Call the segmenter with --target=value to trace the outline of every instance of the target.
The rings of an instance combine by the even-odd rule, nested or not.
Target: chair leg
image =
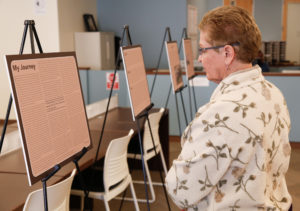
[[[139,211],[140,210],[139,207],[136,196],[132,181],[131,180],[130,185],[131,191],[133,199],[133,200],[135,207],[136,211]]]
[[[104,198],[104,202],[106,210],[106,211],[110,211],[109,205],[107,200],[105,199]]]
[[[84,197],[82,196],[80,196],[81,201],[80,204],[80,210],[83,211],[84,209]]]
[[[148,166],[147,161],[144,157],[145,168],[146,174],[148,181],[145,182],[148,184],[149,184],[151,195],[152,198],[150,199],[149,200],[150,203],[153,203],[154,202],[156,198],[154,190],[152,181],[149,169]],[[147,201],[148,200],[144,199],[137,198],[138,203],[139,202],[146,203]],[[132,181],[132,183],[140,184],[144,184],[144,181]],[[122,199],[125,199],[123,200],[130,201],[135,201],[133,200],[135,199],[126,197]],[[115,199],[119,199],[119,200],[123,198],[121,197],[115,197]]]
[[[166,164],[163,153],[161,145],[159,145],[160,151],[159,151],[162,163],[163,168],[165,173],[165,177],[167,174],[167,169]]]
[[[152,201],[155,201],[155,194],[153,186],[151,177],[148,165],[147,160],[146,161],[144,157],[144,160],[146,173],[148,180],[149,185],[152,198]]]

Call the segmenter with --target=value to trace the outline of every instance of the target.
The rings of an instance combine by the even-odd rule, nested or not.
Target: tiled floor
[[[300,148],[293,148],[292,153],[289,170],[287,174],[287,180],[289,192],[291,193],[293,200],[293,210],[295,211],[300,210],[300,152]],[[168,210],[168,208],[165,197],[163,189],[161,186],[155,186],[156,200],[155,202],[150,204],[150,210],[159,211],[164,211]],[[170,141],[170,161],[177,157],[180,151],[180,143],[177,141]],[[111,211],[119,210],[120,204],[120,200],[111,200],[109,203]],[[135,185],[136,194],[140,197],[145,197],[144,185]],[[125,211],[130,210],[135,210],[134,207],[133,202],[129,202],[125,201],[121,209]],[[103,202],[100,200],[94,200],[94,210],[105,210]],[[132,174],[133,178],[137,178],[142,179],[142,171],[136,170]],[[160,177],[158,172],[151,172],[152,178],[155,181],[160,181]],[[169,198],[170,205],[172,211],[179,211],[180,209],[176,207],[176,206]],[[147,210],[147,207],[145,203],[139,203],[140,211]],[[128,188],[127,192],[130,193],[130,191]]]

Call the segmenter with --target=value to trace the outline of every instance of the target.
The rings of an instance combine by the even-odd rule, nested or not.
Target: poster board
[[[178,91],[183,87],[182,72],[181,68],[179,55],[178,50],[177,42],[175,41],[168,41],[170,42],[165,42],[169,67],[172,85],[173,89],[173,93],[177,92]]]
[[[54,166],[58,164],[62,166],[73,159],[84,147],[91,148],[91,141],[81,87],[76,59],[75,52],[68,52],[64,53],[52,53],[38,54],[16,55],[7,55],[6,60],[8,75],[13,99],[16,112],[20,135],[22,142],[23,152],[29,183],[31,185],[43,178],[52,171]]]
[[[183,39],[184,57],[184,61],[186,72],[186,76],[188,80],[192,79],[195,74],[193,59],[192,43],[191,39]]]
[[[125,72],[128,90],[130,98],[130,103],[132,112],[133,120],[147,108],[151,105],[151,101],[149,93],[148,84],[146,75],[146,71],[142,52],[142,48],[139,44],[135,46],[121,47],[122,56]]]

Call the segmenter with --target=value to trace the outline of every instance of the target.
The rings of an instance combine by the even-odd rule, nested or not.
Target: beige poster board
[[[128,90],[130,98],[131,110],[132,110],[133,120],[147,108],[151,105],[151,101],[149,93],[148,84],[147,80],[146,73],[142,51],[142,47],[138,45],[136,46],[121,47],[121,51],[122,55],[126,78]]]
[[[186,72],[186,76],[189,81],[195,74],[193,59],[192,43],[191,39],[183,39],[184,57],[184,61]]]
[[[171,79],[173,90],[174,93],[178,91],[179,89],[183,87],[182,72],[181,68],[179,55],[178,50],[177,42],[175,41],[173,41],[169,42],[165,42],[167,54],[169,67]]]
[[[23,147],[23,152],[30,186],[50,173],[55,165],[64,165],[76,156],[85,147],[91,147],[91,142],[84,104],[76,59],[74,51],[64,53],[31,54],[25,55],[6,55],[7,69],[13,98],[16,111],[18,124]]]

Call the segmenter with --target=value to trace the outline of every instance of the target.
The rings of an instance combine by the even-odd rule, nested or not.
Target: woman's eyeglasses
[[[235,42],[237,43],[229,44],[215,46],[204,48],[200,48],[198,49],[199,53],[199,55],[202,55],[206,50],[213,49],[217,49],[227,46],[225,45],[237,46],[241,44],[239,42]]]

